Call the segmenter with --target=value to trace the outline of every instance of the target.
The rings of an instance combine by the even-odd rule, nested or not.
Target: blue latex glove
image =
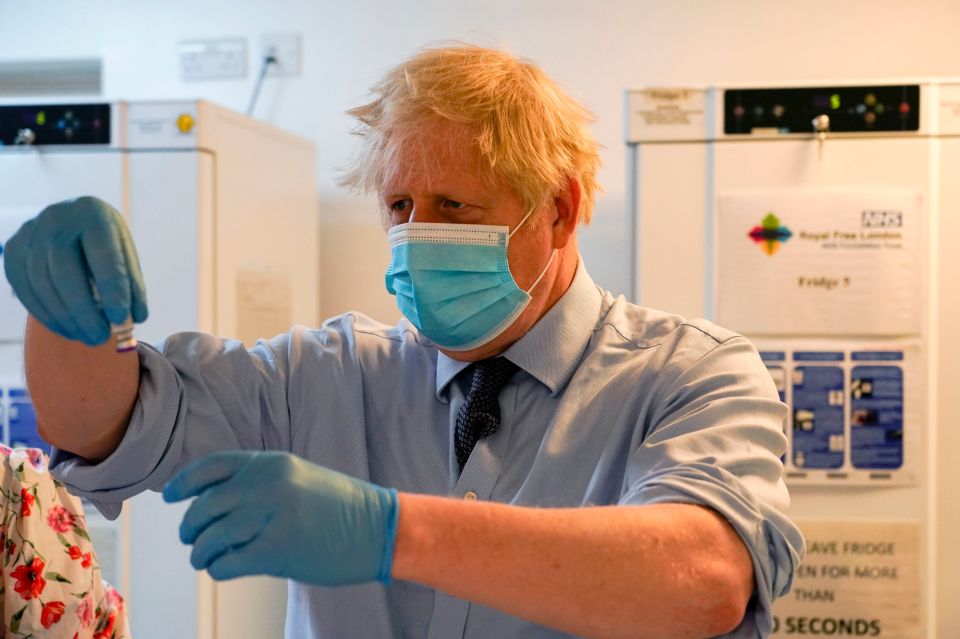
[[[162,495],[168,503],[196,496],[180,526],[181,541],[193,545],[190,562],[198,570],[206,569],[213,578],[220,580],[250,575],[270,575],[322,586],[348,585],[376,580],[389,584],[398,516],[397,491],[373,485],[282,452],[229,451],[212,454],[185,467],[166,486]]]
[[[131,236],[121,215],[108,204],[94,197],[82,197],[50,206],[22,226],[4,247],[4,271],[17,296],[31,314],[48,329],[64,337],[81,341],[91,346],[103,343],[110,337],[110,324],[121,324],[131,317],[135,323],[144,321],[148,314],[143,278]],[[96,299],[91,283],[97,288],[100,300]]]

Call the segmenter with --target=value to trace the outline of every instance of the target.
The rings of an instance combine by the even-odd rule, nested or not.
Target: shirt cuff
[[[644,505],[660,503],[688,503],[709,507],[725,518],[742,539],[751,557],[755,576],[755,589],[741,624],[726,637],[766,637],[772,632],[772,601],[790,590],[793,574],[802,556],[804,543],[800,531],[782,512],[757,500],[739,478],[723,468],[703,463],[691,463],[650,475],[630,488],[619,503],[625,505]]]
[[[120,514],[123,501],[147,489],[160,490],[175,470],[183,446],[182,435],[175,426],[183,397],[183,389],[175,370],[168,360],[153,346],[141,342],[138,346],[140,373],[138,397],[127,429],[117,448],[106,458],[98,463],[93,463],[75,454],[54,447],[50,459],[50,472],[68,487],[71,493],[87,499],[108,519],[116,519]]]

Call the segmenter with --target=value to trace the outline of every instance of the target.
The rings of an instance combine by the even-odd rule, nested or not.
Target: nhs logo
[[[899,210],[870,209],[861,211],[861,224],[862,228],[901,228],[903,225],[903,212]]]

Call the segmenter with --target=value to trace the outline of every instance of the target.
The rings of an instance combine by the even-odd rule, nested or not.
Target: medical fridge
[[[317,325],[319,310],[319,223],[315,185],[315,149],[310,142],[204,101],[0,105],[0,240],[5,241],[21,223],[51,203],[87,194],[99,197],[121,210],[134,236],[144,274],[150,312],[149,321],[136,327],[135,336],[142,341],[156,341],[175,331],[198,330],[250,342],[285,331],[293,324]],[[216,583],[189,567],[189,549],[178,541],[178,527],[187,504],[167,505],[155,492],[129,499],[117,521],[109,522],[88,505],[88,520],[105,575],[128,599],[132,634],[139,639],[179,637],[227,639],[283,636],[286,587],[283,581],[263,578]],[[22,376],[22,332],[26,315],[4,279],[0,292],[0,365],[5,439],[17,444],[38,444],[32,409]]]
[[[783,460],[795,518],[807,536],[808,555],[775,621],[774,636],[960,637],[959,587],[953,576],[960,567],[960,510],[954,497],[960,478],[956,455],[960,448],[960,411],[950,384],[960,379],[960,299],[956,288],[960,259],[960,81],[924,79],[810,84],[735,85],[719,87],[646,87],[625,91],[634,301],[690,317],[706,317],[753,339],[789,411],[784,429],[788,444]]]

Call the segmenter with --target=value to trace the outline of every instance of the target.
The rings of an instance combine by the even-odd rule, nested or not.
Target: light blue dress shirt
[[[780,460],[787,444],[782,430],[786,409],[750,341],[701,319],[693,321],[633,305],[598,289],[581,265],[569,290],[524,337],[504,352],[521,369],[500,394],[501,430],[479,442],[459,475],[451,436],[469,379],[458,375],[467,365],[444,356],[406,320],[390,327],[353,313],[333,318],[318,329],[298,328],[246,350],[241,343],[197,333],[174,334],[157,348],[140,345],[140,397],[123,441],[110,457],[96,465],[56,450],[51,465],[72,491],[93,501],[105,514],[116,516],[122,500],[146,489],[158,490],[179,469],[197,457],[222,449],[279,449],[366,480],[403,491],[544,507],[678,502],[707,505],[723,515],[739,533],[751,555],[757,580],[754,595],[735,637],[765,636],[771,631],[771,601],[788,590],[805,542],[783,511],[789,503]],[[386,587],[377,583],[329,590],[290,582],[286,630],[287,638],[534,639],[570,636],[413,583],[398,581]]]

